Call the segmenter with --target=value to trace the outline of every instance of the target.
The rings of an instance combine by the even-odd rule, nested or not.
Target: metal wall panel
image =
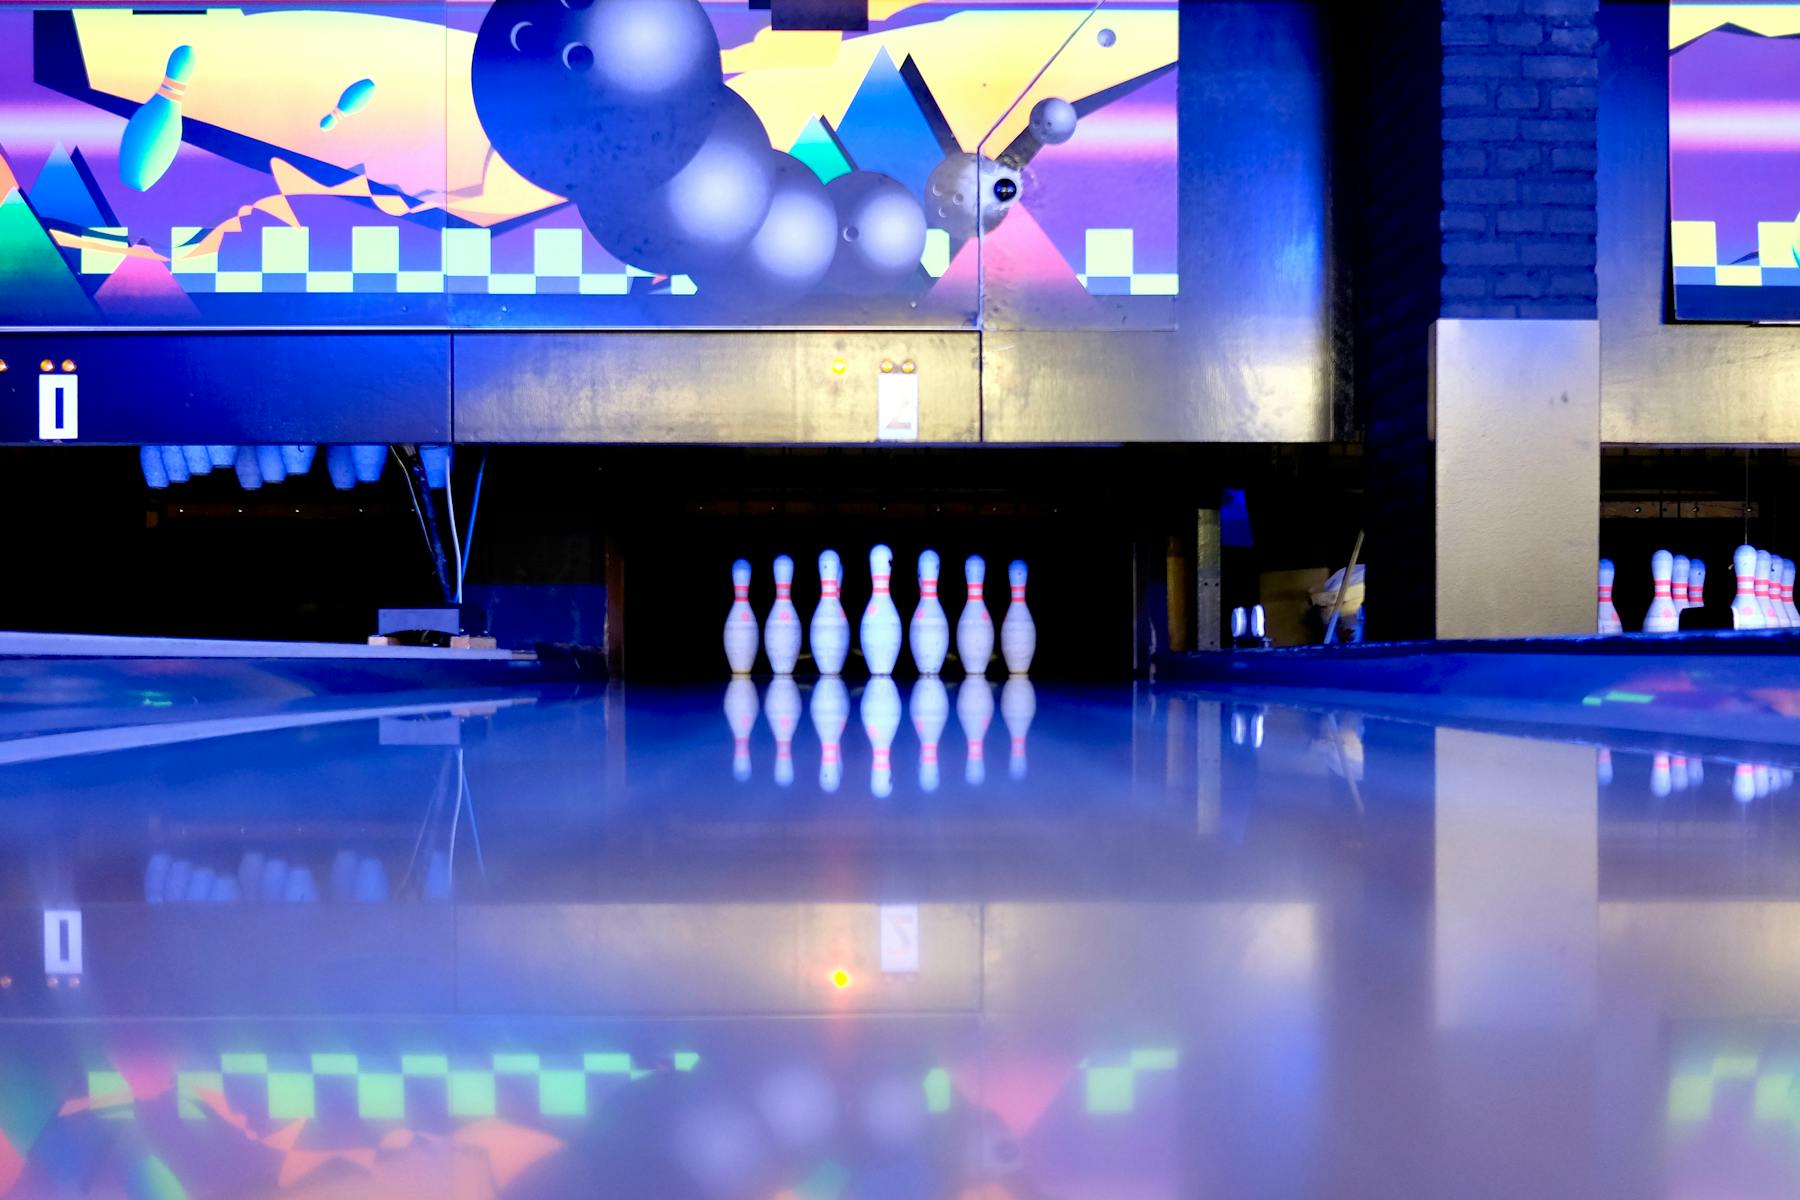
[[[761,331],[728,333],[458,334],[455,340],[456,438],[469,442],[822,443],[867,443],[877,441],[877,391],[884,359],[898,371],[910,360],[919,383],[919,442],[970,443],[980,440],[978,334],[910,331],[839,333]]]
[[[1434,325],[1432,348],[1436,460],[1437,636],[1445,638],[1511,637],[1592,631],[1599,489],[1599,326],[1593,321],[1517,320],[1441,320]]]
[[[1333,436],[1330,277],[1328,58],[1324,6],[1300,3],[1211,3],[1182,5],[1180,99],[1180,294],[1171,307],[1173,329],[1033,329],[1026,320],[1010,320],[1001,281],[988,281],[983,366],[984,437],[997,442],[1159,441],[1323,441]]]
[[[1792,328],[1668,324],[1668,6],[1609,2],[1602,6],[1598,195],[1598,261],[1603,393],[1601,437],[1609,443],[1752,444],[1800,442],[1800,404],[1795,401],[1793,380],[1800,375],[1800,338]]]
[[[408,334],[70,333],[47,331],[0,334],[0,443],[33,443],[39,439],[39,363],[48,359],[60,377],[65,360],[75,366],[78,443],[172,443],[395,442],[448,440],[451,430],[449,340],[444,334]]]

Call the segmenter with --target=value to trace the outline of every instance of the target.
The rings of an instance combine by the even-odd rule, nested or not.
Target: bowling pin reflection
[[[985,781],[984,740],[994,712],[994,700],[991,686],[983,677],[971,675],[962,681],[957,689],[956,708],[959,722],[967,743],[967,757],[965,767],[965,781],[971,784],[979,784]]]
[[[1013,674],[1002,688],[1000,707],[1002,716],[1010,737],[1009,776],[1015,780],[1025,779],[1027,772],[1026,738],[1036,712],[1035,690],[1028,677],[1022,674]]]
[[[727,687],[724,699],[724,711],[734,739],[733,774],[736,781],[743,782],[750,780],[752,771],[749,738],[755,724],[760,705],[754,683],[746,676],[735,676]]]
[[[920,678],[913,688],[909,700],[909,708],[912,724],[920,743],[918,775],[920,789],[927,793],[936,792],[940,782],[939,741],[948,721],[950,706],[947,688],[937,675],[928,675]]]
[[[860,717],[873,749],[871,772],[871,789],[877,798],[887,798],[892,791],[891,747],[900,724],[902,707],[897,686],[889,675],[879,675],[872,678],[864,689],[860,705]]]
[[[842,778],[841,738],[848,721],[849,699],[847,688],[839,676],[829,675],[821,678],[814,686],[809,707],[812,724],[821,744],[819,787],[826,793],[837,792]]]
[[[1606,747],[1597,747],[1596,752],[1596,775],[1597,783],[1601,786],[1609,786],[1613,782],[1614,774],[1613,760],[1610,749]]]
[[[792,753],[792,742],[802,711],[802,703],[798,687],[791,675],[780,675],[773,680],[764,699],[764,714],[776,737],[777,747],[774,777],[777,784],[783,787],[791,785],[794,779],[794,767]]]
[[[1261,749],[1264,737],[1265,710],[1260,706],[1246,707],[1238,706],[1231,710],[1231,741],[1234,746],[1249,746],[1254,749]]]

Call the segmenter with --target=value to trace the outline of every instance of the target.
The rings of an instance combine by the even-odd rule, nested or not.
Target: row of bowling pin
[[[1793,601],[1797,567],[1795,561],[1743,544],[1734,553],[1734,570],[1737,576],[1736,592],[1731,605],[1733,627],[1738,629],[1800,628],[1800,610]]]
[[[1676,793],[1702,787],[1705,779],[1704,758],[1659,752],[1652,756],[1650,787],[1653,796],[1660,799]],[[1795,780],[1794,770],[1768,764],[1733,761],[1731,794],[1739,803],[1760,799],[1789,788]],[[1614,778],[1612,751],[1600,746],[1596,751],[1596,770],[1598,783],[1603,786],[1611,785]]]
[[[157,491],[218,470],[234,470],[242,488],[256,491],[266,483],[281,483],[291,476],[302,476],[312,471],[318,446],[292,444],[251,446],[219,445],[148,445],[140,447],[140,468],[145,484]],[[326,447],[326,466],[335,489],[349,491],[359,484],[379,482],[389,455],[386,445],[339,445]]]
[[[803,709],[801,691],[790,675],[775,676],[760,701],[753,681],[740,674],[727,687],[723,706],[734,741],[733,774],[742,783],[752,774],[749,740],[759,713],[765,717],[776,739],[775,783],[785,787],[794,781],[793,741]],[[863,688],[857,713],[872,748],[871,789],[876,796],[886,798],[892,792],[892,748],[901,724],[903,707],[898,687],[890,676],[878,675]],[[825,792],[837,792],[842,779],[842,739],[850,717],[850,692],[840,677],[828,674],[812,686],[810,702],[804,705],[820,743],[819,786]],[[939,744],[952,708],[950,691],[939,677],[927,674],[915,682],[904,708],[919,741],[918,782],[922,791],[934,793],[939,783]],[[964,781],[978,785],[986,780],[985,741],[995,709],[993,686],[983,678],[972,677],[957,684],[954,707],[966,744]],[[1026,676],[1014,675],[1002,686],[999,707],[1010,738],[1009,776],[1024,779],[1027,769],[1026,738],[1037,708],[1034,686]]]
[[[776,676],[792,675],[802,650],[802,628],[792,597],[794,561],[784,554],[774,560],[776,599],[760,632],[748,599],[752,568],[746,559],[732,564],[734,599],[724,627],[724,649],[733,675],[748,675],[754,667],[760,642]],[[857,629],[858,643],[871,675],[891,675],[902,647],[902,624],[890,591],[892,551],[880,543],[869,552],[872,592]],[[850,625],[840,599],[843,563],[835,551],[826,549],[819,558],[821,596],[807,629],[814,661],[822,676],[840,675],[850,648]],[[922,675],[935,676],[942,671],[950,646],[950,624],[938,597],[940,556],[926,549],[917,561],[920,596],[907,631],[914,664]],[[984,599],[985,559],[973,554],[965,561],[966,601],[956,625],[955,639],[959,659],[968,676],[984,676],[994,651],[995,630]],[[1000,630],[1001,651],[1010,673],[1024,676],[1035,654],[1036,627],[1026,602],[1027,566],[1016,560],[1009,566],[1010,602]]]
[[[323,898],[310,866],[254,851],[245,852],[234,874],[159,852],[147,859],[144,878],[145,900],[150,903],[317,903]],[[391,897],[387,872],[380,859],[343,849],[333,859],[329,881],[329,899],[341,903],[386,903]],[[425,900],[450,898],[449,857],[442,850],[431,852],[422,888]]]
[[[1653,598],[1642,625],[1643,632],[1678,632],[1680,627],[1680,613],[1688,608],[1703,608],[1706,565],[1702,560],[1659,550],[1652,556]],[[1597,594],[1598,602],[1597,631],[1602,634],[1618,634],[1623,632],[1623,624],[1612,599],[1616,570],[1612,560],[1603,558],[1599,561]]]

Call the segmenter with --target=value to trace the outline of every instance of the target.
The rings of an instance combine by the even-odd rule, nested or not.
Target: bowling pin
[[[202,445],[184,445],[180,448],[184,458],[189,477],[210,474],[213,464],[206,447]]]
[[[986,679],[978,675],[972,675],[961,682],[957,690],[956,707],[959,722],[967,743],[967,754],[965,766],[965,782],[972,784],[982,784],[985,780],[985,738],[994,710],[993,694]]]
[[[878,544],[871,550],[869,558],[872,582],[872,594],[863,614],[858,633],[859,641],[867,667],[872,674],[878,676],[890,675],[898,659],[902,637],[900,617],[889,592],[892,558],[892,551],[884,544]]]
[[[891,748],[901,720],[902,707],[897,686],[891,677],[885,673],[873,677],[864,688],[860,705],[860,716],[873,750],[871,770],[871,790],[877,798],[887,798],[892,792]]]
[[[764,699],[764,714],[776,738],[776,756],[774,779],[777,785],[784,787],[791,785],[794,778],[792,742],[802,711],[802,703],[798,687],[790,674],[779,674],[772,682]]]
[[[1597,633],[1604,635],[1619,634],[1623,632],[1623,626],[1612,599],[1616,569],[1612,560],[1603,558],[1599,560],[1598,577],[1598,608]]]
[[[1012,675],[1002,688],[1000,710],[1010,738],[1009,775],[1014,780],[1025,779],[1027,771],[1026,738],[1036,711],[1035,687],[1022,671]]]
[[[1800,568],[1794,560],[1785,560],[1782,581],[1782,604],[1788,616],[1790,626],[1800,626],[1800,607],[1796,606],[1794,599],[1794,589],[1797,572]]]
[[[747,676],[754,667],[759,639],[757,624],[749,603],[749,588],[751,577],[751,566],[747,560],[739,559],[732,564],[732,577],[734,597],[724,628],[724,646],[727,659],[734,676]]]
[[[1750,803],[1755,797],[1755,778],[1754,767],[1746,763],[1735,763],[1732,787],[1732,796],[1740,803]]]
[[[941,670],[949,650],[949,627],[947,618],[938,597],[940,558],[937,552],[928,549],[921,554],[918,563],[920,598],[909,625],[909,645],[915,664],[922,675],[937,675]]]
[[[1736,593],[1730,606],[1734,628],[1739,630],[1764,628],[1766,623],[1761,608],[1755,597],[1755,582],[1757,551],[1748,545],[1741,545],[1733,554],[1733,567],[1736,577]]]
[[[1688,608],[1704,609],[1704,584],[1706,572],[1706,566],[1703,560],[1696,558],[1691,560],[1688,581]]]
[[[724,701],[724,709],[734,741],[733,756],[733,776],[739,782],[749,781],[752,771],[749,738],[754,726],[759,707],[757,695],[754,684],[747,675],[740,674],[735,676],[728,685]]]
[[[939,742],[949,719],[950,705],[947,688],[938,675],[923,675],[913,687],[909,700],[909,711],[913,727],[920,743],[918,774],[920,790],[926,793],[936,792],[940,782]],[[946,641],[948,626],[945,622]]]
[[[1690,787],[1697,788],[1704,783],[1704,760],[1697,756],[1689,760],[1688,767],[1688,780]]]
[[[166,489],[170,483],[160,446],[152,445],[140,446],[140,467],[146,487],[157,490]]]
[[[346,848],[339,850],[334,857],[329,876],[332,899],[337,902],[348,902],[353,898],[358,867],[358,856],[354,850]]]
[[[1766,798],[1772,790],[1773,778],[1770,767],[1766,764],[1755,764],[1754,769],[1755,798]]]
[[[1669,755],[1660,753],[1653,756],[1650,784],[1652,794],[1659,799],[1668,797],[1672,789],[1672,773]]]
[[[286,480],[286,469],[281,454],[281,448],[277,444],[254,447],[255,460],[262,479],[265,483],[278,484]]]
[[[182,140],[182,104],[187,82],[193,68],[194,52],[190,46],[180,45],[172,51],[167,61],[164,77],[155,92],[130,118],[123,132],[119,149],[119,166],[121,181],[133,190],[146,191],[160,179],[172,163]]]
[[[984,677],[994,648],[994,629],[984,598],[985,561],[978,555],[970,555],[965,564],[967,599],[958,620],[956,643],[962,667],[969,677]]]
[[[1614,768],[1610,749],[1606,747],[1599,747],[1596,751],[1596,775],[1597,783],[1601,786],[1608,786],[1613,782],[1614,774]]]
[[[1688,770],[1688,761],[1684,755],[1672,755],[1670,759],[1670,776],[1673,790],[1678,792],[1686,790],[1689,785]]]
[[[190,477],[185,456],[180,446],[172,445],[158,446],[169,482],[173,484],[188,482]]]
[[[216,468],[225,468],[232,467],[237,459],[238,447],[230,445],[217,445],[209,444],[205,448],[212,466]]]
[[[1010,602],[1001,626],[1000,637],[1002,655],[1010,674],[1021,676],[1028,673],[1035,651],[1037,639],[1035,624],[1026,602],[1027,565],[1021,560],[1015,560],[1009,565]]]
[[[342,491],[353,490],[357,482],[350,446],[334,445],[327,448],[326,457],[327,472],[334,489]]]
[[[1666,550],[1658,550],[1653,554],[1652,567],[1654,594],[1642,627],[1643,632],[1652,633],[1676,632],[1679,628],[1679,618],[1671,597],[1671,580],[1673,569],[1673,556]]]
[[[144,883],[144,892],[146,903],[162,903],[167,878],[172,862],[171,856],[165,852],[157,852],[150,857],[146,864]]]
[[[840,599],[842,572],[841,560],[836,551],[827,549],[819,556],[820,600],[810,621],[809,636],[815,666],[822,675],[839,675],[842,670],[849,650],[849,623]]]
[[[848,721],[849,707],[848,691],[841,678],[833,674],[822,677],[814,687],[809,706],[810,718],[821,745],[819,784],[822,791],[832,794],[838,790],[842,776],[841,738]]]
[[[215,878],[215,874],[211,868],[202,866],[193,872],[189,879],[184,900],[191,903],[204,903],[209,902]]]
[[[1686,555],[1676,554],[1673,559],[1671,581],[1671,599],[1677,613],[1688,607],[1688,594],[1690,561]]]
[[[364,856],[358,866],[354,888],[354,900],[358,903],[386,903],[390,897],[390,885],[385,867],[379,859],[372,856]]]
[[[1756,555],[1753,578],[1754,582],[1754,593],[1759,613],[1763,616],[1763,628],[1780,628],[1782,624],[1775,610],[1769,594],[1769,582],[1771,570],[1771,555],[1765,550],[1758,549]]]
[[[764,649],[774,673],[779,676],[791,676],[799,657],[802,635],[799,617],[791,598],[794,564],[792,558],[784,554],[775,559],[773,567],[776,598],[767,618],[764,630]]]
[[[1782,600],[1782,580],[1786,561],[1783,557],[1771,553],[1768,590],[1769,607],[1773,614],[1776,627],[1787,628],[1789,624],[1785,605]]]

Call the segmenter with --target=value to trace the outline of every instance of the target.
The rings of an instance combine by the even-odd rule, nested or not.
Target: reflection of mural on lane
[[[1034,291],[1045,320],[1090,321],[1097,295],[1114,304],[1175,293],[1174,96],[1175,4],[1109,5],[1103,27],[1089,10],[1045,3],[873,5],[867,32],[774,31],[766,11],[697,0],[498,0],[465,8],[398,4],[339,11],[286,6],[169,11],[98,8],[0,12],[0,194],[21,201],[0,222],[0,283],[63,276],[38,302],[0,299],[0,323],[437,324],[659,325],[780,322],[969,324],[994,286]],[[1084,192],[1117,225],[1083,224]],[[1139,188],[1146,164],[1162,164],[1167,187]],[[1035,191],[1048,163],[1059,186]]]
[[[904,1037],[866,1058],[797,1044],[643,1055],[615,1049],[467,1052],[424,1032],[404,1036],[411,1049],[395,1053],[348,1049],[339,1035],[328,1052],[244,1048],[248,1029],[239,1021],[230,1052],[205,1049],[210,1034],[188,1030],[148,1044],[142,1031],[110,1038],[102,1028],[71,1036],[69,1045],[10,1046],[0,1076],[0,1197],[109,1194],[163,1198],[215,1195],[543,1198],[594,1195],[658,1198],[880,1197],[902,1200],[960,1197],[1171,1198],[1181,1193],[1175,1084],[1180,1054],[1168,1047],[1076,1058],[1060,1052],[975,1056],[941,1065]]]

